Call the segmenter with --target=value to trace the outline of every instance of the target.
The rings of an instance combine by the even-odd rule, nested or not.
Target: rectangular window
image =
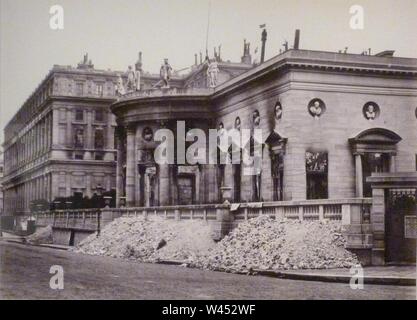
[[[103,110],[96,110],[95,113],[95,121],[99,122],[103,122],[104,120],[104,114]]]
[[[284,171],[283,158],[283,154],[279,153],[275,154],[275,153],[271,155],[271,170],[273,185],[273,200],[276,201],[282,201],[283,199],[283,175]]]
[[[233,164],[234,172],[233,170],[234,188],[234,201],[236,202],[240,202],[241,200],[241,165],[239,164],[235,164],[234,166]]]
[[[83,121],[84,117],[84,113],[83,110],[76,110],[75,113],[75,120],[78,121]]]
[[[104,158],[104,154],[101,152],[96,152],[95,155],[95,160],[103,160]]]
[[[327,153],[323,152],[306,152],[306,167],[307,189],[307,199],[328,199],[328,157]]]
[[[83,96],[83,83],[77,83],[76,86],[76,92],[77,96]]]
[[[96,150],[97,149],[103,149],[104,147],[104,130],[102,129],[96,129],[95,131],[95,135],[94,140]]]
[[[103,96],[103,84],[97,84],[96,87],[96,94],[101,97]]]
[[[74,146],[77,148],[83,148],[84,146],[84,130],[80,128],[79,128],[77,129],[76,129],[74,137]]]
[[[75,153],[74,158],[74,159],[79,160],[83,160],[84,158],[84,157],[83,153]]]

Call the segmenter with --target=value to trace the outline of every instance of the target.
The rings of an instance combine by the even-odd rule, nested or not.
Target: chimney
[[[193,64],[197,65],[198,64],[197,55],[196,53],[195,56],[195,63]]]
[[[284,52],[288,51],[288,42],[286,39],[283,44],[284,48]]]
[[[296,29],[295,34],[294,45],[294,49],[297,50],[299,49],[300,34],[300,30],[298,29]]]
[[[250,43],[248,43],[247,44],[246,39],[244,39],[244,47],[243,56],[241,58],[241,62],[245,64],[251,64],[252,62],[251,56],[250,53]]]
[[[261,42],[262,40],[261,57],[260,63],[263,63],[264,62],[265,54],[265,45],[267,38],[267,33],[266,29],[263,29],[262,33]]]
[[[200,60],[200,64],[202,64],[202,53],[200,50],[199,54]]]
[[[138,60],[135,65],[135,69],[138,71],[142,70],[142,52],[139,52],[138,56]]]

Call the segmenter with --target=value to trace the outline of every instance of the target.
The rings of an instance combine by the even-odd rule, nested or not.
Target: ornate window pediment
[[[349,142],[352,148],[353,153],[373,152],[388,153],[396,153],[396,144],[403,139],[399,135],[394,132],[387,129],[381,128],[372,128],[363,131],[356,135],[356,136],[349,139]]]

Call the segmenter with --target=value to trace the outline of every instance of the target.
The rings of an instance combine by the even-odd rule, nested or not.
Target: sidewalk
[[[405,266],[371,266],[363,268],[364,284],[394,285],[401,286],[416,286],[416,265],[407,265]],[[314,269],[292,270],[266,270],[254,269],[255,273],[259,275],[277,278],[310,281],[332,282],[343,283],[350,283],[353,274],[350,273],[350,269],[344,268],[338,269]],[[163,260],[158,262],[159,264],[178,265],[187,266],[187,261]],[[240,274],[248,274],[243,272]]]
[[[364,284],[396,285],[407,286],[416,286],[416,266],[411,265],[409,266],[371,266],[363,268]],[[299,280],[333,282],[349,283],[354,274],[350,274],[350,269],[310,269],[308,270],[284,270],[280,271],[264,270],[256,270],[259,275],[290,279]]]

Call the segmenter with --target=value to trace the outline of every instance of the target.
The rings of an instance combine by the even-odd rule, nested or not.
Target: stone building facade
[[[116,93],[119,84],[127,85],[130,73],[98,70],[85,58],[77,67],[55,66],[5,128],[5,170],[4,187],[6,212],[27,214],[31,200],[42,199],[52,202],[55,197],[67,197],[77,193],[89,197],[101,190],[116,190],[118,206],[124,198],[129,206],[155,206],[222,202],[222,188],[230,188],[232,202],[249,202],[370,197],[371,191],[366,179],[373,172],[416,171],[417,133],[417,59],[393,57],[392,52],[384,52],[373,56],[294,49],[286,51],[265,62],[253,65],[249,48],[245,42],[242,60],[237,63],[222,60],[219,53],[209,60],[196,61],[185,76],[172,71],[168,86],[161,85],[161,76],[143,72],[141,55],[132,70],[140,73],[139,86],[129,92]],[[207,149],[207,158],[214,160],[208,163],[194,163],[158,164],[153,154],[159,143],[153,138],[158,129],[171,129],[175,134],[174,152],[178,147],[178,122],[183,122],[185,131],[198,127],[209,137],[209,129],[262,129],[262,167],[257,174],[246,174],[245,164],[218,164],[215,160],[224,151]],[[216,62],[215,85],[208,78],[208,66]]]
[[[3,213],[4,205],[3,188],[2,183],[4,172],[4,162],[3,153],[4,152],[0,151],[0,215],[4,214]]]
[[[192,71],[187,82],[174,84],[169,88],[133,91],[122,96],[110,106],[117,118],[120,153],[116,172],[118,197],[126,197],[127,206],[171,205],[196,203],[217,203],[222,201],[221,188],[231,188],[233,202],[250,202],[291,200],[359,198],[372,196],[370,185],[365,179],[374,172],[408,172],[416,170],[417,139],[417,59],[395,57],[388,51],[373,56],[292,49],[288,50],[269,60],[257,65],[246,64],[242,56],[242,64],[251,67],[239,69],[240,74],[227,77],[228,72],[220,61],[218,65],[218,82],[214,88],[207,88],[207,84],[190,86],[194,78],[205,77],[207,65],[203,63]],[[227,130],[234,128],[262,129],[262,170],[256,174],[245,174],[245,164],[228,164],[222,165],[202,163],[159,164],[153,156],[159,142],[147,138],[162,128],[171,129],[175,136],[174,152],[185,136],[175,129],[182,120],[186,128],[200,128],[208,137],[210,128],[223,128]],[[208,156],[212,153],[207,144]]]
[[[114,85],[117,76],[116,72],[96,70],[86,58],[76,68],[55,65],[38,87],[19,110],[5,128],[4,155],[5,159],[4,178],[3,182],[5,202],[5,214],[10,215],[24,215],[30,213],[30,204],[35,200],[45,200],[51,203],[56,197],[69,197],[77,193],[90,197],[94,193],[115,188],[114,165],[116,154],[114,143],[115,120],[108,107],[115,99]]]

